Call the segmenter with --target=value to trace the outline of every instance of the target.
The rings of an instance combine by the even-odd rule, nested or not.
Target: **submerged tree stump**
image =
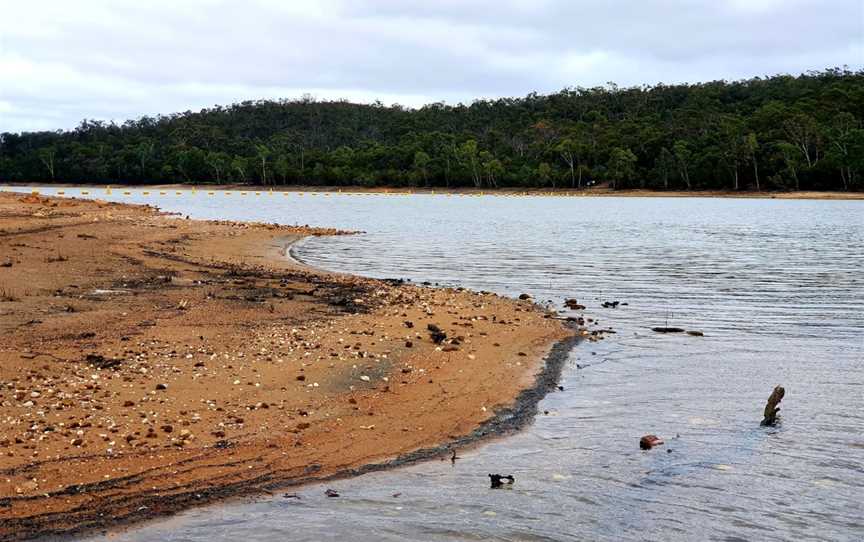
[[[777,405],[781,402],[785,394],[785,389],[781,386],[776,386],[768,399],[764,412],[763,419],[761,423],[762,426],[772,426],[776,424],[777,420],[777,416],[780,409]]]

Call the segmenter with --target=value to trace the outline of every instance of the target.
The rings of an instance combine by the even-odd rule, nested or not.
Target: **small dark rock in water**
[[[564,300],[564,305],[568,308],[572,310],[584,310],[586,307],[583,305],[578,303],[577,299],[573,298]]]
[[[529,294],[525,293],[521,294],[520,294],[518,298],[521,300],[527,300],[531,299],[531,296]]]
[[[776,386],[769,398],[765,407],[763,419],[760,425],[767,426],[774,426],[777,422],[777,416],[780,409],[777,405],[780,403],[785,395],[785,389],[781,386]]]
[[[340,495],[338,492],[332,489],[328,489],[324,492],[326,496],[332,498],[339,497]]]
[[[511,475],[489,474],[490,482],[492,489],[501,488],[504,484],[511,485],[515,482],[515,478]]]
[[[619,301],[607,301],[602,303],[602,307],[605,308],[617,308],[620,303]]]
[[[675,327],[652,327],[652,331],[660,333],[681,333],[685,331],[684,329]]]
[[[655,446],[664,444],[664,441],[659,437],[655,435],[645,435],[640,439],[639,443],[640,449],[645,450],[649,450]]]
[[[564,387],[559,385],[558,387],[557,385],[557,389],[560,391],[564,391]]]
[[[688,335],[695,336],[704,336],[704,334],[702,331],[694,330],[689,330],[686,332]]]

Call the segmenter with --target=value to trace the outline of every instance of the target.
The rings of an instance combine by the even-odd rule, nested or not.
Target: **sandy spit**
[[[437,289],[310,270],[283,258],[291,242],[304,236],[345,234],[336,230],[263,224],[185,220],[163,214],[151,207],[5,193],[0,195],[0,541],[84,531],[143,520],[220,499],[447,453],[448,446],[469,445],[474,438],[507,429],[495,412],[518,410],[517,424],[533,412],[540,389],[549,389],[557,375],[543,359],[560,361],[575,332],[533,303],[459,289]]]

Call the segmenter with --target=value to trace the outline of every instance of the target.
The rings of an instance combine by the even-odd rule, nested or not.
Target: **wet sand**
[[[290,243],[303,236],[344,234],[334,230],[261,224],[185,220],[164,215],[151,207],[0,193],[0,527],[0,541],[82,531],[155,517],[222,498],[254,493],[298,482],[358,472],[447,451],[448,442],[468,446],[474,437],[506,428],[494,414],[510,407],[533,409],[538,383],[548,388],[555,380],[543,357],[560,361],[575,332],[532,303],[458,289],[441,289],[320,272],[297,265],[284,257]],[[447,337],[436,343],[428,325],[437,325]]]

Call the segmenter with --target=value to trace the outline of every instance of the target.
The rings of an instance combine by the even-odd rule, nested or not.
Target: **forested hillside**
[[[218,183],[362,185],[371,186],[578,187],[605,182],[614,188],[766,190],[864,190],[864,72],[834,69],[795,77],[780,76],[742,81],[633,88],[570,88],[554,94],[481,101],[466,105],[432,104],[419,109],[309,100],[261,101],[127,121],[123,125],[86,120],[72,131],[0,134],[0,181],[116,183]]]

